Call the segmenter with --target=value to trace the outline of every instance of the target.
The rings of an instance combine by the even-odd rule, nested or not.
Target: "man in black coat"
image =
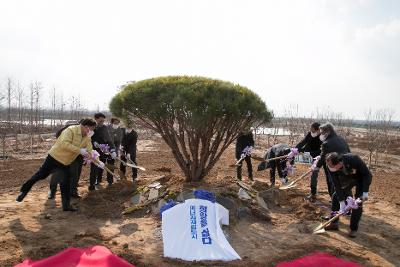
[[[325,158],[328,153],[336,152],[340,154],[350,153],[350,149],[346,141],[342,137],[337,135],[332,124],[328,122],[320,126],[320,140],[322,141],[320,159],[316,165],[316,168],[312,168],[314,172],[318,170],[322,167],[324,168],[326,179],[328,190],[330,197],[334,192],[333,185],[330,177],[330,173],[326,165]]]
[[[345,212],[345,201],[347,196],[352,196],[351,188],[355,187],[355,198],[359,198],[364,201],[368,200],[369,187],[372,180],[372,175],[367,166],[358,155],[351,154],[351,153],[340,155],[336,152],[327,154],[326,159],[327,165],[331,173],[331,176],[335,191],[332,201],[332,211],[336,211]],[[350,221],[350,226],[349,237],[355,237],[362,214],[362,202],[357,209],[352,210]],[[338,230],[338,220],[333,222],[324,229],[328,230]]]
[[[92,141],[93,147],[100,155],[100,161],[105,162],[116,159],[116,151],[114,143],[109,133],[107,126],[104,124],[106,116],[102,113],[96,113],[94,116],[97,126],[94,131],[94,134],[91,139]],[[99,167],[92,163],[91,162],[90,175],[90,180],[89,191],[95,190],[95,185],[100,184],[102,179],[103,169]],[[110,149],[109,154],[103,153],[99,147],[100,145],[108,145]],[[107,176],[108,183],[112,185],[112,181]]]
[[[317,121],[311,124],[310,130],[304,138],[296,146],[299,152],[304,152],[309,153],[311,157],[315,158],[321,154],[321,146],[322,142],[319,137],[320,135],[320,128],[319,130],[320,125]],[[316,199],[317,188],[317,184],[319,169],[316,169],[312,172],[310,185],[311,193],[307,198],[314,203]]]
[[[237,138],[236,143],[236,147],[235,154],[237,161],[241,158],[244,151],[246,147],[251,147],[251,149],[254,145],[254,140],[253,135],[251,130],[249,130],[244,132],[240,132]],[[245,156],[244,161],[246,161],[248,173],[248,176],[249,180],[253,181],[253,172],[251,160],[251,156],[247,154],[242,156]],[[236,167],[237,173],[237,179],[242,180],[242,163],[241,163]]]
[[[128,125],[128,126],[125,130],[122,139],[122,144],[121,142],[122,148],[121,159],[126,162],[126,161],[132,161],[136,166],[136,159],[137,143],[138,135],[136,131],[131,127],[133,126]],[[137,170],[136,168],[132,168],[132,178],[134,182],[137,177]],[[120,168],[121,172],[125,175],[126,171],[126,166],[121,163]]]
[[[110,125],[107,126],[109,134],[114,145],[116,153],[118,157],[119,150],[122,140],[123,133],[123,129],[120,126],[120,120],[117,118],[113,117],[110,121]],[[110,169],[114,174],[114,168],[115,161],[116,160],[112,158],[108,158],[107,162]],[[107,180],[109,184],[112,184],[114,180],[112,174],[108,172],[107,173]]]
[[[277,159],[275,160],[269,160],[274,158],[284,156],[289,154],[291,150],[290,146],[286,144],[276,144],[268,149],[264,157],[266,161],[262,162],[258,165],[257,171],[261,171],[270,168],[270,178],[271,186],[275,186],[275,177],[276,169],[278,170],[278,174],[281,179],[281,182],[284,184],[288,182],[287,176],[288,174],[288,170],[287,166],[288,162],[288,158]],[[294,166],[294,157],[289,163]]]

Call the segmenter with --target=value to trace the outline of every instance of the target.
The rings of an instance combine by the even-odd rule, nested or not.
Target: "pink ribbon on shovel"
[[[346,199],[347,204],[345,208],[346,212],[347,211],[351,209],[358,209],[360,204],[362,203],[362,200],[359,198],[356,199],[350,196]]]
[[[241,157],[250,156],[252,152],[252,147],[250,146],[246,146],[242,152]]]
[[[316,158],[315,156],[313,163],[312,162],[312,167],[310,168],[315,169],[317,166],[317,164],[321,157],[322,156],[317,156]]]
[[[93,162],[93,159],[95,159],[101,155],[95,150],[91,150],[93,151],[87,153],[84,157],[84,162],[85,164],[89,164]]]
[[[299,152],[297,148],[291,148],[289,154],[287,155],[288,159],[292,159],[293,158],[297,155],[299,154]]]

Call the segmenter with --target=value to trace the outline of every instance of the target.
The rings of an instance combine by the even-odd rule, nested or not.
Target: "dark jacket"
[[[325,165],[325,158],[328,153],[336,152],[340,154],[350,153],[350,149],[346,141],[340,136],[339,136],[335,133],[331,133],[323,143],[322,142],[321,149],[321,157],[317,164],[318,169],[324,165]]]
[[[130,133],[126,133],[124,129],[124,133],[125,133],[122,138],[122,143],[123,149],[126,154],[130,154],[131,159],[133,159],[136,157],[137,143],[138,135],[136,131],[134,130],[133,129]]]
[[[321,154],[321,146],[322,142],[319,138],[319,135],[315,137],[313,137],[311,136],[311,132],[308,132],[306,136],[304,137],[302,141],[299,142],[296,146],[296,147],[299,151],[300,152],[309,152],[313,158],[314,158]]]
[[[236,159],[240,159],[240,157],[244,149],[248,146],[254,146],[254,141],[252,132],[250,132],[246,134],[239,134],[236,141],[236,154],[235,152]]]
[[[268,149],[264,155],[264,159],[268,160],[274,158],[286,155],[290,153],[290,146],[286,144],[276,144]],[[258,165],[258,171],[261,171],[268,168],[273,168],[277,167],[278,168],[278,172],[281,173],[284,168],[285,168],[287,159],[285,158],[283,159],[270,161],[266,161],[262,162]]]
[[[103,126],[97,126],[94,131],[94,135],[91,137],[92,143],[96,142],[99,144],[108,144],[110,148],[110,151],[114,151],[115,150],[115,146],[113,141],[108,130],[108,127],[105,125],[101,125]],[[93,144],[93,147],[98,151],[98,150]]]
[[[114,143],[116,149],[118,149],[121,144],[124,131],[122,127],[121,129],[120,127],[116,129],[113,128],[112,125],[108,125],[110,126],[107,126],[109,133],[113,143]]]
[[[335,187],[335,190],[339,201],[345,200],[346,196],[346,190],[359,183],[362,184],[362,192],[368,192],[372,179],[372,175],[368,168],[362,159],[357,155],[349,153],[343,155],[343,169],[335,172],[331,172],[332,181]]]

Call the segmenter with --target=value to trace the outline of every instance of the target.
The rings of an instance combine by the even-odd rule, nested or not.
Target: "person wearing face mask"
[[[131,160],[136,166],[136,158],[137,142],[138,136],[137,132],[133,129],[132,124],[133,123],[129,122],[126,128],[122,138],[122,147],[121,158],[124,162]],[[137,170],[136,168],[132,168],[132,178],[134,182],[137,178]],[[121,163],[120,168],[120,169],[124,176],[126,173],[126,166]]]
[[[97,113],[93,116],[97,124],[96,128],[94,129],[94,133],[91,139],[94,148],[100,155],[100,160],[107,163],[111,160],[115,160],[117,156],[116,152],[116,148],[109,132],[108,127],[104,124],[106,116],[102,113]],[[91,162],[90,175],[90,180],[89,191],[95,190],[95,185],[99,185],[102,181],[103,169],[92,163]],[[109,154],[104,153],[100,148],[100,145],[108,145],[110,149]],[[107,181],[110,186],[113,183],[112,176],[107,176]]]
[[[83,157],[82,155],[78,155],[76,159],[70,164],[69,168],[70,182],[71,182],[70,187],[70,194],[72,198],[80,198],[79,194],[78,193],[78,185],[82,169],[83,161]],[[50,188],[48,195],[48,199],[54,199],[57,190],[57,186],[60,182],[60,177],[57,176],[57,173],[55,173],[51,175],[50,182],[49,186]],[[56,138],[59,138],[62,132],[69,127],[73,125],[78,125],[84,120],[82,119],[76,124],[70,124],[65,126],[56,132]]]
[[[311,157],[315,158],[316,157],[321,154],[321,146],[322,142],[319,137],[320,135],[320,123],[315,122],[311,124],[310,130],[303,139],[303,140],[299,142],[296,146],[299,152],[309,153]],[[317,188],[317,182],[319,171],[319,169],[316,169],[312,172],[310,185],[311,193],[307,198],[312,202],[315,202],[316,198]]]
[[[79,125],[70,126],[64,130],[51,148],[44,162],[37,172],[28,180],[23,184],[17,197],[16,201],[21,202],[25,197],[35,183],[40,180],[47,178],[52,173],[57,172],[61,182],[60,184],[62,201],[62,207],[64,211],[74,211],[78,210],[70,205],[70,187],[69,166],[76,158],[79,155],[85,156],[92,151],[92,147],[90,135],[92,134],[97,123],[91,119],[83,119]]]
[[[315,167],[311,168],[313,172],[319,170],[322,166],[324,169],[328,190],[328,192],[331,197],[334,192],[333,185],[330,176],[329,170],[326,165],[325,158],[328,153],[336,152],[340,154],[351,153],[350,149],[347,143],[341,136],[337,135],[332,124],[328,122],[320,126],[320,134],[319,138],[322,141],[320,158]]]
[[[287,144],[276,144],[268,149],[265,154],[264,158],[266,161],[261,162],[258,166],[257,171],[261,171],[270,168],[270,177],[271,187],[275,185],[275,173],[277,169],[282,184],[288,184],[288,169],[294,166],[294,158],[290,160],[286,158],[279,159],[268,161],[270,159],[287,155],[290,153],[291,149]]]
[[[357,155],[349,153],[340,155],[336,152],[327,154],[326,159],[327,165],[331,173],[332,182],[333,182],[335,190],[332,200],[332,211],[344,213],[345,211],[345,200],[348,196],[352,196],[351,188],[355,187],[355,198],[359,198],[364,202],[368,200],[369,187],[372,180],[372,175],[364,161]],[[357,232],[362,213],[362,202],[358,209],[352,210],[350,221],[350,230],[348,234],[351,237],[355,237]],[[326,227],[324,228],[327,230],[338,230],[338,226],[339,220],[336,220]]]
[[[120,126],[120,120],[117,118],[113,117],[112,119],[111,117],[110,123],[108,127],[108,129],[110,136],[115,148],[116,148],[115,153],[118,158],[119,150],[121,143],[123,134],[123,130]],[[116,159],[108,157],[107,161],[108,165],[113,166],[113,168],[110,168],[112,172],[114,172],[114,168],[115,160]],[[113,184],[113,176],[109,173],[107,171],[107,180],[109,184]]]

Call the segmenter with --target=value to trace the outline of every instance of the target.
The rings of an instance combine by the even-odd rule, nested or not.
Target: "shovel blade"
[[[279,189],[284,190],[291,189],[289,188],[294,188],[296,185],[293,183],[289,183],[291,184],[283,185],[280,187],[279,188]]]

